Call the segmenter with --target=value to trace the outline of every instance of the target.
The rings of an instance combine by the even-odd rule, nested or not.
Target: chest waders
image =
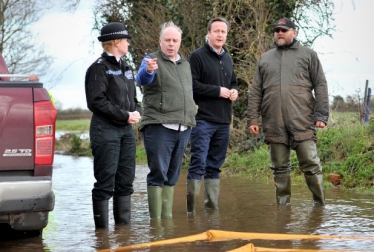
[[[317,155],[317,151],[315,141],[310,140],[299,143],[295,150],[298,158],[299,164],[301,170],[304,174],[305,179],[309,189],[313,195],[314,205],[325,205],[324,191],[323,182],[322,168],[321,166],[319,157]]]
[[[273,170],[274,186],[275,184],[276,201],[278,205],[284,205],[290,203],[291,193],[291,179],[290,175],[291,171],[290,156],[290,151],[289,147],[283,144],[278,144],[272,143],[268,146],[270,146],[270,156],[272,163],[270,168]]]
[[[319,159],[317,155],[316,145],[313,140],[308,140],[298,144],[295,149],[299,163],[300,170],[304,173],[305,180],[309,189],[312,193],[315,206],[316,205],[325,205],[324,193],[323,190],[323,181],[322,170]],[[291,180],[290,175],[291,171],[290,158],[290,148],[284,144],[270,143],[270,154],[272,163],[271,168],[273,172],[276,194],[277,205],[290,204],[291,192]]]

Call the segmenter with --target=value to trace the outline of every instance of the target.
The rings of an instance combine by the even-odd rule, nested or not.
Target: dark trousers
[[[229,142],[230,132],[230,125],[226,124],[214,123],[203,120],[196,120],[197,125],[192,129],[190,138],[191,152],[191,159],[188,171],[187,179],[194,179],[201,180],[203,175],[205,179],[220,179],[220,169],[225,159]]]
[[[96,180],[92,193],[92,200],[109,200],[113,195],[118,196],[127,196],[133,194],[133,183],[135,175],[136,142],[134,133],[131,125],[123,126],[115,126],[93,115],[91,122],[90,129],[90,137],[92,153],[94,158],[94,175]]]
[[[159,124],[152,124],[146,126],[143,132],[143,139],[150,171],[147,177],[147,186],[159,186],[163,187],[165,185],[174,186],[179,178],[183,157],[189,140],[191,129],[189,128],[184,131],[180,131],[169,129]]]

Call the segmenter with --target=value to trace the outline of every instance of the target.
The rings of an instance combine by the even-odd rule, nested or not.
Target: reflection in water
[[[186,172],[182,172],[180,179],[175,188],[173,219],[149,220],[146,187],[146,176],[149,169],[145,166],[137,166],[134,188],[135,192],[132,197],[132,224],[125,226],[115,226],[110,203],[110,218],[108,230],[95,230],[92,212],[91,192],[94,181],[91,158],[56,155],[55,159],[53,179],[53,189],[56,195],[56,203],[55,208],[50,214],[48,227],[44,229],[43,238],[37,238],[5,241],[0,244],[4,251],[93,251],[198,234],[211,229],[244,232],[294,234],[346,235],[374,237],[373,194],[360,194],[335,188],[326,188],[326,207],[314,207],[311,193],[304,183],[292,185],[292,191],[291,206],[276,206],[274,187],[272,181],[258,179],[254,180],[241,177],[223,177],[221,181],[220,212],[204,212],[203,191],[202,189],[196,215],[186,215]],[[370,251],[374,246],[374,241],[340,240],[296,240],[290,241],[256,240],[245,241],[239,240],[212,242],[202,241],[136,250],[139,251],[225,251],[237,248],[251,242],[257,247],[308,249],[353,250]]]

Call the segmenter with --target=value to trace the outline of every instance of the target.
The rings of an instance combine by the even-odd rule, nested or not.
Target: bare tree
[[[46,72],[53,59],[52,57],[44,54],[43,45],[37,37],[32,31],[31,27],[39,20],[44,10],[46,10],[48,4],[34,0],[0,0],[0,52],[4,58],[10,73],[25,74],[35,73],[42,77]]]
[[[331,0],[300,0],[296,6],[293,17],[296,21],[296,23],[299,27],[299,36],[305,46],[312,46],[316,39],[320,37],[325,36],[332,37],[332,33],[335,29],[335,25],[332,25],[332,21],[334,21],[333,15],[334,5]]]
[[[303,44],[310,46],[320,36],[330,36],[335,27],[330,23],[333,19],[333,10],[334,6],[331,0],[248,0],[191,0],[187,1],[173,0],[107,0],[98,3],[95,15],[97,28],[108,22],[117,21],[125,23],[134,36],[130,50],[130,59],[136,67],[139,66],[144,55],[155,50],[158,46],[159,26],[163,22],[171,20],[183,29],[183,42],[181,48],[182,53],[186,58],[195,49],[203,44],[207,33],[206,26],[209,20],[214,17],[220,16],[224,17],[230,21],[231,27],[227,42],[227,47],[233,59],[236,72],[241,89],[239,96],[243,98],[242,108],[238,114],[243,115],[247,93],[255,71],[255,66],[262,53],[273,47],[273,35],[272,28],[276,21],[283,17],[289,17],[295,19],[303,35],[299,38]]]
[[[66,1],[61,1],[61,4],[63,8],[67,11],[75,11],[80,3],[80,0],[64,0]]]

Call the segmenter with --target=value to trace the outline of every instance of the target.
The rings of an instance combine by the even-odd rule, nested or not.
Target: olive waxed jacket
[[[263,54],[260,59],[250,90],[248,104],[248,125],[259,124],[259,117],[262,116],[262,125],[266,143],[283,143],[289,145],[294,141],[299,142],[315,138],[315,121],[322,121],[327,124],[329,112],[328,88],[324,73],[316,52],[309,48],[302,46],[298,41],[287,49],[275,48]]]
[[[196,106],[193,98],[192,89],[192,76],[189,62],[182,57],[174,63],[159,49],[158,51],[149,55],[152,58],[157,58],[158,69],[155,71],[155,75],[151,83],[141,83],[142,78],[138,75],[147,75],[146,70],[146,64],[142,63],[141,69],[139,70],[137,78],[139,84],[142,85],[143,93],[143,113],[139,128],[140,132],[147,124],[180,124],[185,126],[194,127],[196,124],[195,118],[196,112]]]

